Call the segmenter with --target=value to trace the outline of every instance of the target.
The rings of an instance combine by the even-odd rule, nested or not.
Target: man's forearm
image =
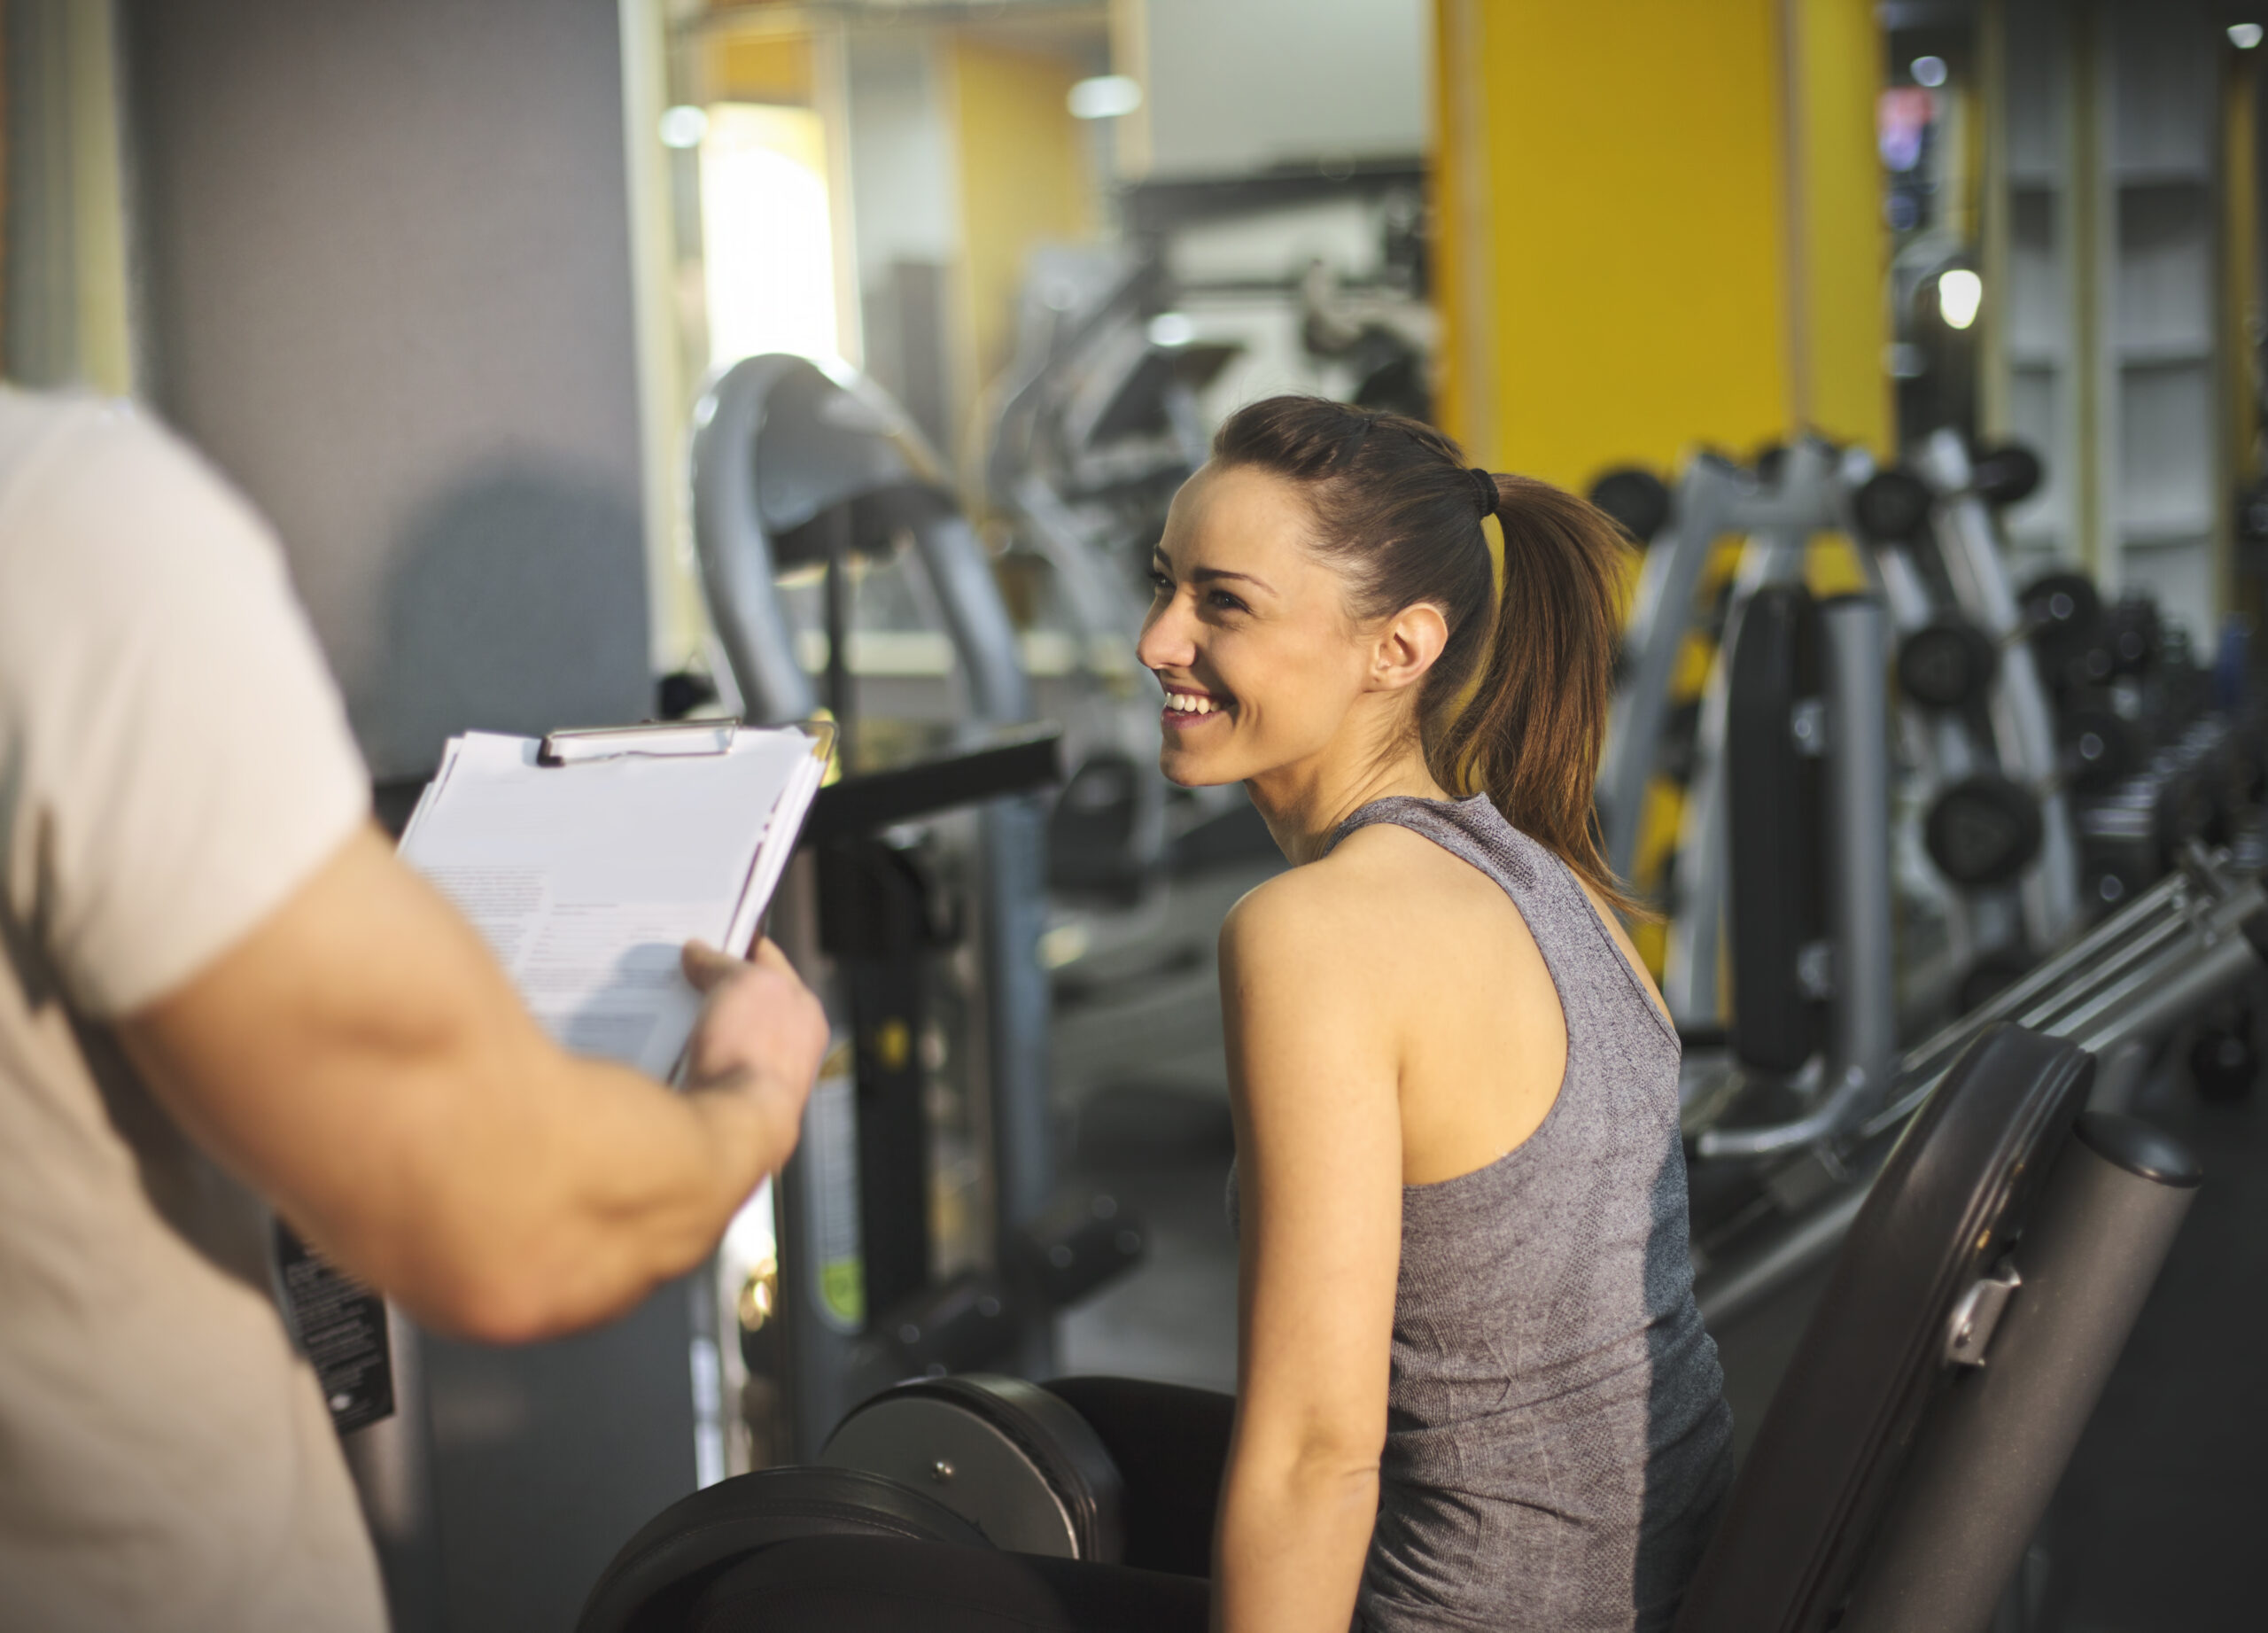
[[[804,1084],[771,1082],[763,1072],[810,1074],[825,1046],[825,1017],[774,950],[760,949],[757,965],[707,955],[687,972],[709,996],[694,1047],[711,1088],[680,1095],[624,1067],[571,1057],[544,1035],[472,927],[398,861],[381,836],[361,832],[254,931],[176,989],[119,1023],[119,1034],[147,1081],[182,1125],[338,1262],[439,1329],[491,1341],[549,1336],[627,1308],[656,1282],[697,1264],[750,1189],[791,1149]]]
[[[523,1078],[527,1093],[467,1095],[470,1115],[434,1147],[425,1206],[369,1222],[364,1251],[383,1261],[367,1274],[422,1318],[446,1330],[493,1341],[523,1341],[569,1332],[626,1310],[656,1284],[697,1265],[760,1179],[784,1162],[796,1141],[796,1123],[765,1096],[740,1088],[674,1094],[627,1069],[556,1054]]]

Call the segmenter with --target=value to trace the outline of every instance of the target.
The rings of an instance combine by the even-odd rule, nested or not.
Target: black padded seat
[[[1836,1625],[1882,1516],[1930,1417],[1962,1370],[1947,1354],[1956,1310],[2017,1241],[2086,1098],[2093,1058],[2074,1046],[2004,1024],[1986,1033],[1961,1056],[1888,1156],[1842,1248],[1829,1286],[1770,1405],[1682,1608],[1677,1633],[1805,1633]]]

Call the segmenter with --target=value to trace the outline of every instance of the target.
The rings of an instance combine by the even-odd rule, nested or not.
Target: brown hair
[[[1544,844],[1619,909],[1633,906],[1604,861],[1593,822],[1594,786],[1606,726],[1619,626],[1619,568],[1627,548],[1616,524],[1583,500],[1536,478],[1499,473],[1490,478],[1504,541],[1501,595],[1492,576],[1479,485],[1455,441],[1433,427],[1406,416],[1309,397],[1280,396],[1247,405],[1221,425],[1211,451],[1217,464],[1259,469],[1299,484],[1317,524],[1317,548],[1346,573],[1356,618],[1380,618],[1424,602],[1441,610],[1449,638],[1418,695],[1422,751],[1435,779],[1455,793],[1484,792],[1509,821]]]

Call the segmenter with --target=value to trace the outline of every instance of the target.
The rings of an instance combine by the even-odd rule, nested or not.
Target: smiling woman
[[[1152,565],[1155,595],[1138,651],[1165,690],[1161,768],[1184,785],[1241,781],[1294,867],[1240,902],[1223,930],[1222,975],[1242,1186],[1239,1389],[1219,1523],[1215,1590],[1221,1626],[1592,1628],[1666,1627],[1730,1474],[1719,1365],[1691,1300],[1674,1034],[1612,910],[1622,900],[1597,851],[1588,818],[1615,634],[1616,530],[1589,505],[1542,482],[1466,470],[1456,445],[1421,423],[1304,398],[1254,403],[1222,427],[1211,463],[1178,494]],[[1482,525],[1493,513],[1504,532],[1500,592]]]
[[[1185,1531],[1218,1500],[1210,1581],[1195,1580],[1192,1549],[1129,1551],[1123,1566],[839,1538],[767,1553],[804,1596],[794,1616],[767,1604],[766,1633],[916,1633],[950,1600],[960,1629],[1278,1630],[1667,1629],[1729,1481],[1729,1422],[1716,1353],[1692,1301],[1674,1032],[1613,911],[1619,899],[1588,826],[1614,638],[1619,534],[1591,506],[1542,482],[1467,470],[1455,444],[1419,422],[1316,400],[1278,398],[1240,410],[1175,501],[1153,561],[1154,591],[1138,653],[1162,686],[1161,767],[1184,785],[1242,782],[1293,867],[1244,898],[1222,928],[1220,973],[1238,1162],[1230,1193],[1239,1242],[1238,1392],[1233,1404],[1165,1386],[1093,1379],[1057,1385],[1125,1466],[1129,1537],[1163,1513]],[[1504,533],[1500,592],[1483,525],[1493,514]]]

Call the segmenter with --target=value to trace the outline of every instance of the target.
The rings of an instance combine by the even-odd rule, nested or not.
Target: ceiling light
[[[1981,307],[1983,286],[1981,279],[1975,271],[1965,268],[1954,268],[1943,273],[1938,281],[1938,294],[1940,315],[1948,326],[1956,330],[1966,330],[1975,322]]]
[[[2227,30],[2228,37],[2235,47],[2241,50],[2252,50],[2260,44],[2264,37],[2264,28],[2260,23],[2246,22],[2230,26]]]
[[[1194,337],[1195,330],[1192,322],[1184,314],[1169,311],[1157,315],[1147,324],[1147,337],[1151,343],[1161,347],[1172,348],[1188,344]]]
[[[1130,113],[1142,106],[1143,94],[1139,83],[1129,76],[1115,74],[1084,79],[1071,85],[1068,98],[1068,110],[1074,117],[1084,120],[1115,118]]]
[[[660,117],[658,129],[660,140],[668,148],[681,150],[698,146],[706,134],[708,121],[705,112],[696,105],[680,105],[669,108]]]

